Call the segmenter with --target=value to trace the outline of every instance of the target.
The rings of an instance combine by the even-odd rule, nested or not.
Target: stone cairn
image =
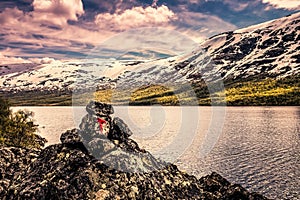
[[[80,125],[79,124],[80,129],[74,129],[61,135],[61,142],[65,144],[72,144],[77,143],[78,146],[83,144],[82,148],[89,152],[92,156],[101,161],[105,164],[120,171],[137,172],[149,172],[163,167],[166,163],[154,158],[150,153],[143,149],[141,149],[135,141],[129,138],[132,134],[132,132],[122,119],[116,117],[112,119],[111,115],[114,113],[113,106],[99,102],[91,101],[86,107],[87,114],[83,118]]]
[[[90,102],[86,108],[88,113],[82,120],[80,128],[67,131],[61,135],[61,144],[52,145],[38,151],[13,147],[0,147],[0,199],[48,199],[154,199],[229,199],[236,200],[241,199],[258,200],[266,198],[256,193],[250,193],[238,184],[232,184],[214,172],[210,175],[199,179],[179,170],[175,165],[163,162],[154,158],[150,153],[138,147],[138,144],[129,138],[132,134],[127,125],[119,118],[112,119],[109,115],[113,114],[112,106],[98,102]]]
[[[107,104],[103,103],[92,101],[86,106],[87,115],[83,117],[82,121],[80,125],[81,135],[85,143],[91,143],[90,147],[93,148],[94,144],[97,144],[97,142],[100,138],[100,143],[106,143],[102,139],[108,139],[116,145],[124,150],[131,152],[141,152],[145,153],[146,151],[140,148],[136,142],[129,138],[133,134],[129,128],[122,119],[116,117],[112,119],[111,115],[115,112],[112,106]]]

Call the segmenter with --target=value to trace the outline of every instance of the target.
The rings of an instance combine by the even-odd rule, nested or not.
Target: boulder
[[[125,141],[128,138],[133,134],[132,132],[124,121],[118,117],[115,117],[112,122],[112,128],[108,135],[108,138],[113,140],[114,139]]]
[[[90,101],[90,102],[86,107],[86,111],[87,109],[88,114],[93,115],[100,116],[98,117],[110,115],[114,113],[113,107],[111,105],[95,101]]]

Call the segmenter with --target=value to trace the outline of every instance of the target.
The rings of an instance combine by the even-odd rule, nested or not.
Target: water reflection
[[[188,155],[181,162],[183,166],[189,160],[192,164],[191,168],[195,175],[208,173],[208,171],[217,171],[232,182],[240,183],[245,187],[251,190],[260,192],[271,198],[278,199],[299,199],[300,194],[299,187],[299,157],[300,153],[299,144],[299,107],[234,107],[228,109],[224,132],[217,145],[211,153],[206,158],[199,161],[191,161]]]

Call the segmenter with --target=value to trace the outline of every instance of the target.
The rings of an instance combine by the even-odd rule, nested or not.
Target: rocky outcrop
[[[257,193],[250,193],[240,186],[229,182],[216,173],[198,179],[181,171],[174,165],[156,159],[147,151],[139,148],[137,143],[130,139],[131,132],[123,121],[119,118],[113,119],[109,116],[113,112],[107,112],[100,116],[98,111],[94,113],[89,112],[84,118],[79,130],[75,129],[66,132],[61,135],[61,144],[51,145],[40,151],[36,151],[12,147],[4,147],[0,149],[0,178],[0,199],[7,199],[266,199]],[[110,128],[108,132],[101,131],[101,125],[98,120],[99,116],[105,119],[110,118],[109,124]],[[84,129],[91,126],[95,129]]]

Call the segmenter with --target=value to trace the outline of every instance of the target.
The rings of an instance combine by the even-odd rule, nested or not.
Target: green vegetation
[[[238,83],[232,85],[226,89],[226,97],[227,105],[288,105],[300,105],[300,77],[288,77],[281,80],[268,79],[260,81],[250,81],[246,82]]]
[[[210,94],[206,85],[202,83],[194,84],[190,87],[185,86],[177,87],[167,87],[156,85],[146,86],[133,91],[126,91],[118,92],[110,90],[99,91],[95,94],[96,99],[104,102],[111,103],[111,99],[113,98],[115,103],[121,104],[126,102],[130,102],[130,105],[151,105],[155,104],[168,105],[189,105],[192,100],[193,96],[197,96],[199,106],[200,105],[211,105],[213,101],[213,105],[230,105],[237,106],[241,105],[246,106],[285,105],[300,105],[300,76],[293,77],[288,77],[281,79],[249,80],[245,82],[231,83],[227,85],[225,81],[225,92],[216,90],[214,93]]]
[[[166,105],[190,105],[192,101],[196,102],[196,95],[192,88],[192,87],[183,86],[177,87],[169,87],[158,85],[149,85],[151,86],[146,86],[132,90],[102,90],[98,91],[93,94],[88,93],[78,94],[74,95],[72,99],[76,101],[76,105],[85,105],[88,103],[89,99],[94,98],[95,100],[116,105],[153,105],[157,104]],[[194,94],[190,94],[191,91]]]
[[[85,105],[88,103],[88,99],[93,98],[98,101],[106,103],[121,105],[150,105],[158,104],[169,105],[177,105],[178,101],[177,97],[173,93],[171,88],[155,85],[151,85],[153,86],[148,86],[136,89],[137,90],[110,90],[112,89],[106,90],[101,90],[96,92],[92,95],[87,93],[74,96],[77,105]]]
[[[32,118],[34,113],[27,111],[19,111],[15,113],[11,112],[9,102],[3,99],[0,99],[0,146],[12,146],[28,148],[32,148],[39,149],[43,147],[47,141],[43,138],[35,133],[37,130],[38,125],[34,124]]]
[[[214,88],[214,91],[209,92],[208,88],[202,80],[197,83],[177,86],[170,86],[152,85],[146,86],[132,90],[122,90],[124,91],[110,89],[106,90],[101,90],[91,94],[87,93],[79,94],[73,96],[73,100],[76,99],[76,105],[86,105],[91,98],[107,103],[111,103],[117,105],[152,105],[156,104],[167,105],[195,105],[195,97],[196,97],[199,105],[230,105],[237,106],[242,105],[246,106],[265,105],[300,105],[300,76],[295,76],[276,80],[276,79],[245,80],[244,82],[239,82],[229,81],[225,82],[225,93],[218,89],[218,85],[211,86],[210,88]],[[10,98],[12,102],[12,105],[34,105],[38,106],[49,105],[72,106],[72,95],[69,93],[55,93],[45,94],[37,92],[14,95],[3,95]]]

